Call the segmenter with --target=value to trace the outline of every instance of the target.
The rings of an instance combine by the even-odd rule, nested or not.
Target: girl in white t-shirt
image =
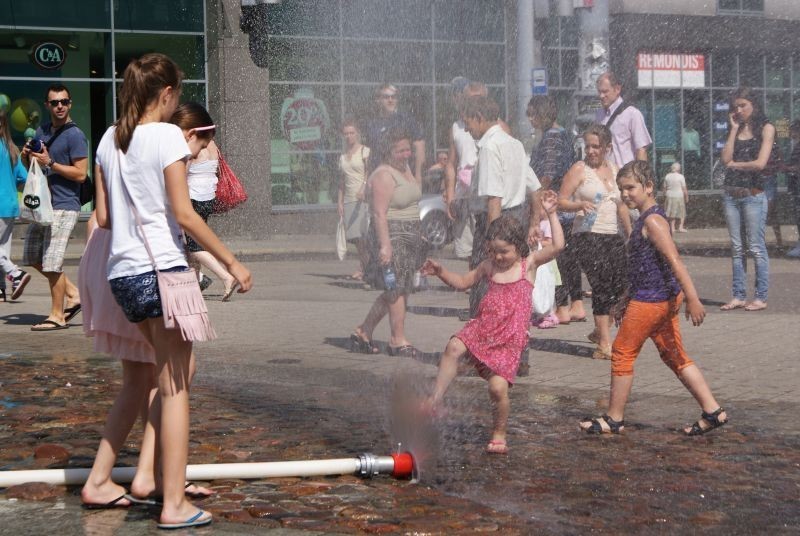
[[[130,321],[136,323],[155,351],[157,392],[150,406],[149,425],[158,426],[163,500],[159,528],[174,528],[204,525],[211,522],[212,516],[191,504],[184,495],[189,433],[189,385],[194,365],[191,342],[182,340],[181,330],[165,329],[155,272],[130,206],[131,201],[138,212],[158,270],[179,271],[188,269],[180,235],[182,228],[224,264],[240,285],[239,293],[248,291],[252,284],[250,272],[240,264],[191,207],[186,177],[186,160],[209,143],[208,131],[196,131],[185,138],[178,126],[167,123],[177,106],[181,88],[182,73],[171,59],[161,54],[148,54],[128,64],[120,92],[121,115],[116,125],[109,128],[99,144],[96,156],[96,213],[99,226],[111,230],[110,254],[107,265],[107,274],[114,298]],[[108,418],[91,474],[111,474],[102,469],[114,460],[147,394],[147,384],[139,397],[117,398]],[[125,489],[109,480],[91,483],[96,494],[89,506],[128,506],[132,503],[125,495]]]

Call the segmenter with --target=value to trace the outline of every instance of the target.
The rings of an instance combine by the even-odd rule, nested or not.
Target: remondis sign
[[[648,53],[640,52],[637,57],[638,88],[674,88],[685,87],[696,88],[705,86],[705,60],[702,54]]]
[[[47,70],[54,70],[60,68],[64,63],[66,58],[66,54],[64,50],[59,44],[52,42],[43,42],[35,45],[31,51],[31,61],[38,67]]]

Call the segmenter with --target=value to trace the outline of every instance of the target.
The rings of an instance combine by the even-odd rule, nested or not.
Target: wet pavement
[[[252,293],[222,304],[212,288],[207,291],[211,313],[221,339],[197,347],[200,368],[192,396],[191,464],[341,458],[368,452],[387,455],[400,440],[419,453],[422,467],[418,484],[381,476],[366,481],[353,476],[206,482],[217,494],[196,503],[216,515],[212,527],[184,532],[201,534],[310,533],[462,534],[479,532],[576,534],[587,532],[653,534],[698,532],[788,534],[800,531],[800,437],[796,423],[800,394],[796,391],[798,334],[796,326],[800,262],[780,259],[773,262],[770,308],[762,313],[719,313],[716,306],[727,298],[730,266],[728,258],[688,257],[687,262],[710,312],[705,325],[696,329],[683,324],[687,349],[697,358],[718,398],[731,415],[731,424],[700,438],[686,438],[677,431],[699,416],[695,403],[648,345],[637,363],[637,375],[627,415],[628,427],[622,436],[592,437],[577,432],[577,419],[604,411],[608,381],[608,362],[589,360],[588,323],[576,323],[551,330],[533,330],[531,372],[512,389],[508,456],[485,455],[490,419],[485,381],[473,376],[459,377],[447,397],[447,415],[433,423],[413,418],[411,429],[397,425],[396,394],[422,391],[434,374],[437,354],[460,324],[457,312],[466,306],[466,296],[436,285],[412,298],[407,324],[410,339],[425,353],[419,361],[347,352],[347,336],[377,295],[344,278],[355,265],[316,258],[252,263],[257,286]],[[90,466],[106,412],[119,385],[119,363],[93,353],[77,322],[70,330],[38,335],[28,330],[49,302],[43,281],[35,278],[20,302],[0,305],[0,329],[4,343],[0,356],[0,470]],[[0,491],[0,534],[40,534],[57,525],[64,534],[154,534],[158,511],[142,507],[97,512],[81,510],[78,487],[29,485]],[[135,464],[139,434],[133,433],[120,456],[120,465]],[[384,346],[389,332],[384,323],[374,334]],[[447,259],[457,269],[464,263]]]

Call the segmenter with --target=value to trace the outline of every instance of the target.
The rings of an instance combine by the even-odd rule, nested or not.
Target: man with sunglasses
[[[384,84],[377,89],[375,93],[376,114],[367,121],[363,134],[363,143],[377,155],[382,141],[390,130],[395,128],[410,133],[412,140],[413,158],[412,171],[417,181],[422,184],[422,172],[425,162],[425,142],[423,133],[417,120],[409,114],[398,110],[399,98],[398,89],[393,84]],[[378,157],[369,159],[368,165],[370,174],[380,163]]]
[[[52,303],[47,319],[31,327],[31,331],[50,331],[68,328],[71,319],[81,311],[78,289],[63,272],[63,262],[70,235],[76,224],[80,209],[80,185],[85,181],[88,167],[88,145],[85,135],[71,120],[70,113],[72,102],[68,88],[60,84],[53,84],[47,89],[45,104],[50,113],[50,122],[42,124],[36,131],[35,137],[43,142],[42,152],[33,152],[28,143],[22,150],[23,159],[29,165],[31,159],[36,159],[47,177],[52,201],[54,221],[49,227],[33,223],[29,224],[25,240],[23,263],[32,266],[46,277],[50,287]]]

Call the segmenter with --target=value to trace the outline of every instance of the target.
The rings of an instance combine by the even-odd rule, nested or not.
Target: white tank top
[[[475,167],[477,162],[478,152],[476,142],[472,135],[465,130],[465,124],[460,120],[452,124],[452,133],[457,159],[457,169],[463,169],[467,167]]]
[[[213,159],[203,161],[192,163],[187,170],[187,180],[189,189],[190,199],[197,201],[210,201],[216,198],[216,189],[218,180],[217,173],[219,160]]]

